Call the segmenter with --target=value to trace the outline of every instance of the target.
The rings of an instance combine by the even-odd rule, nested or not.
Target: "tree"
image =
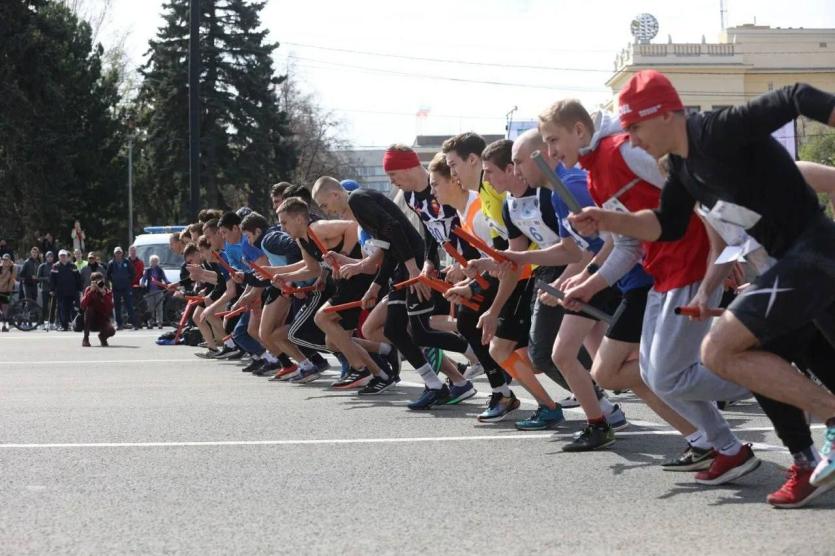
[[[91,26],[80,20],[62,3],[45,0],[17,0],[3,3],[0,9],[0,169],[0,186],[4,199],[0,206],[0,221],[6,232],[22,242],[31,242],[36,230],[51,232],[66,245],[74,218],[82,219],[93,246],[114,241],[125,232],[124,219],[117,217],[123,206],[124,160],[122,156],[123,132],[118,108],[117,75],[102,69],[102,45],[93,46]]]
[[[201,75],[200,80],[201,112],[201,205],[226,209],[246,204],[259,211],[268,210],[270,185],[287,177],[295,166],[295,155],[286,112],[280,108],[277,90],[283,79],[275,75],[271,56],[279,44],[266,42],[267,31],[260,28],[260,13],[266,3],[241,0],[202,0],[200,18]],[[188,0],[168,0],[164,7],[164,24],[150,44],[148,60],[141,69],[143,79],[136,110],[138,141],[141,151],[138,172],[139,207],[145,220],[159,223],[187,222],[190,216],[187,209],[188,190]]]

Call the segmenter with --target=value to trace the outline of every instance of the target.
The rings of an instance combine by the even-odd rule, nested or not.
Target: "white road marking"
[[[195,358],[190,359],[131,359],[127,360],[123,359],[119,360],[68,360],[46,361],[6,361],[0,362],[0,367],[7,366],[23,366],[44,365],[48,366],[53,365],[74,365],[97,364],[122,364],[129,363],[133,364],[156,363],[205,363],[206,359]]]

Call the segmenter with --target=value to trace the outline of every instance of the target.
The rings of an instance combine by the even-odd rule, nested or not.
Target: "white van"
[[[163,269],[168,280],[173,283],[180,281],[180,270],[184,261],[182,256],[175,253],[169,248],[169,238],[172,233],[184,230],[187,226],[153,226],[144,228],[145,233],[135,237],[133,245],[137,248],[137,256],[142,259],[147,268],[150,264],[150,255],[157,255],[160,260],[160,265]]]

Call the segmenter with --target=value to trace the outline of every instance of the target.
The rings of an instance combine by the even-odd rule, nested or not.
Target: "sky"
[[[587,107],[595,107],[611,96],[604,84],[612,70],[616,54],[630,43],[629,22],[640,13],[652,13],[659,22],[659,34],[652,42],[666,42],[669,35],[674,42],[717,42],[720,31],[720,0],[571,1],[559,0],[422,0],[418,2],[268,0],[261,19],[272,40],[281,43],[274,55],[278,72],[288,69],[304,91],[314,93],[319,103],[343,122],[339,133],[357,147],[379,147],[398,142],[411,144],[416,134],[453,134],[470,130],[482,133],[503,133],[508,113],[512,111],[514,120],[534,119],[550,102],[567,97],[579,98]],[[835,6],[831,0],[725,0],[727,25],[750,23],[780,27],[835,27]],[[162,0],[113,0],[111,11],[99,37],[106,47],[127,32],[126,48],[134,66],[143,62],[148,43],[161,24]]]

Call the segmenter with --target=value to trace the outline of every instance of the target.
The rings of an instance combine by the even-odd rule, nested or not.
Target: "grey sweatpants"
[[[731,401],[750,397],[750,392],[744,388],[719,377],[700,363],[700,346],[711,325],[711,320],[695,321],[674,314],[674,308],[689,304],[701,284],[697,282],[688,286],[663,293],[651,290],[648,296],[640,345],[640,368],[643,381],[672,408],[703,432],[710,445],[718,449],[733,443],[735,439],[728,424],[713,402],[717,400]],[[711,297],[709,305],[717,306],[721,298],[721,287]]]

